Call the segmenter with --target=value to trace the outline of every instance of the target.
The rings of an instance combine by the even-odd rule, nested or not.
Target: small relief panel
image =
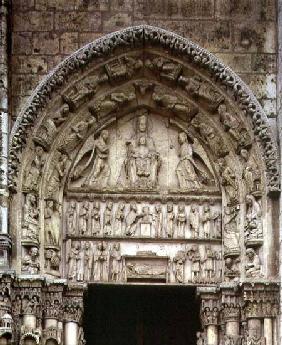
[[[74,282],[78,282],[82,281],[89,282],[162,282],[176,284],[214,284],[222,281],[222,254],[220,244],[215,244],[159,243],[136,243],[127,241],[103,240],[67,240],[66,245],[66,270],[65,274],[68,280]]]
[[[209,240],[219,241],[222,237],[222,223],[221,206],[219,201],[189,201],[182,200],[178,202],[169,201],[165,203],[159,201],[151,202],[144,201],[139,203],[135,200],[127,201],[122,200],[123,195],[107,197],[81,200],[70,199],[64,203],[64,232],[66,237],[71,238],[83,237],[90,238],[113,238],[168,239],[175,240],[179,239],[200,240],[204,241]]]

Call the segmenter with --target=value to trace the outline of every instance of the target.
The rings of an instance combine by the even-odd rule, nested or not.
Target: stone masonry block
[[[276,55],[274,54],[253,54],[252,57],[252,69],[254,72],[261,73],[275,73],[276,71],[277,64],[276,61]]]
[[[65,54],[70,54],[78,49],[78,33],[72,32],[65,32],[67,33],[63,33],[60,38],[60,53]]]
[[[247,84],[254,93],[257,98],[260,99],[275,99],[276,97],[276,75],[274,74],[246,74],[244,75],[240,75],[240,76]]]
[[[275,0],[216,0],[215,7],[216,18],[229,18],[233,20],[237,19],[241,21],[244,20],[249,20],[250,18],[253,20],[275,20]]]
[[[82,47],[87,44],[91,42],[92,42],[98,38],[102,36],[102,33],[80,33],[78,39],[79,47]]]
[[[113,31],[118,30],[127,26],[133,25],[132,24],[132,16],[127,13],[120,13],[118,14],[112,15],[108,17],[108,16],[104,19],[103,24],[103,32],[109,32]]]
[[[182,19],[191,18],[212,18],[214,15],[214,0],[196,0],[198,1],[190,0],[157,0],[153,1],[147,0],[135,0],[134,6],[135,10],[134,15],[140,19],[144,17],[158,17],[171,19],[176,18]]]
[[[26,12],[18,12],[14,14],[13,20],[14,32],[29,31],[49,31],[53,29],[53,14],[54,13],[45,11],[41,12],[37,11],[30,11]]]
[[[12,91],[12,96],[29,96],[38,84],[39,80],[40,79],[38,75],[25,74],[21,75],[14,74],[12,78],[12,82],[13,86]]]
[[[250,72],[251,70],[251,54],[225,54],[219,53],[215,55],[220,59],[228,66],[238,73]]]
[[[258,23],[249,21],[242,21],[233,23],[234,41],[234,45],[235,51],[246,52],[257,52],[274,53],[276,49],[276,31],[274,22],[262,22]]]
[[[22,32],[18,33],[13,33],[12,40],[12,54],[31,54],[32,48],[32,33],[30,32]]]
[[[60,53],[59,52],[59,35],[56,34],[52,32],[47,32],[49,33],[35,33],[33,39],[33,53],[36,54],[46,54],[51,55]]]
[[[13,73],[18,74],[46,74],[47,72],[47,61],[46,57],[36,56],[13,56],[12,59]]]
[[[97,12],[73,11],[71,12],[62,12],[56,13],[55,18],[55,26],[56,30],[61,31],[99,31],[101,26],[101,13]]]

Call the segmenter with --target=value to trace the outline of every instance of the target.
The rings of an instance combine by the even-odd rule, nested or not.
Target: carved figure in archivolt
[[[53,119],[49,118],[42,123],[42,124],[36,134],[36,136],[33,140],[43,147],[48,151],[56,133],[57,129]]]
[[[69,114],[70,110],[70,108],[68,104],[64,103],[60,109],[55,114],[52,118],[52,120],[57,128],[59,128],[66,120]]]
[[[103,231],[104,235],[107,236],[111,235],[112,233],[112,227],[113,215],[112,213],[113,209],[113,205],[112,201],[108,201],[105,208],[104,213]]]
[[[105,73],[98,75],[91,75],[86,78],[83,78],[83,80],[81,80],[71,89],[65,94],[63,96],[64,101],[72,108],[77,107],[79,103],[83,98],[91,96],[95,94],[97,89],[98,85],[103,83],[107,81],[108,77]]]
[[[232,138],[237,142],[237,146],[236,149],[237,153],[240,153],[242,149],[249,149],[252,145],[252,139],[249,133],[246,128],[244,128],[241,122],[234,116],[229,112],[228,113],[227,108],[225,104],[223,102],[218,108],[218,113],[220,117],[220,120],[223,125],[225,131],[229,133]]]
[[[89,129],[96,123],[96,119],[94,117],[90,117],[90,118],[86,120],[82,120],[75,125],[72,126],[64,137],[64,138],[59,147],[59,151],[65,154],[69,157],[73,152],[78,145],[83,139],[86,135]]]
[[[90,281],[93,269],[93,250],[90,242],[88,241],[86,241],[84,245],[84,280],[86,281]]]
[[[138,222],[139,217],[138,219],[137,207],[136,203],[132,202],[131,204],[130,202],[130,209],[125,219],[126,227],[125,233],[127,236],[131,236],[136,233]]]
[[[109,259],[108,244],[105,242],[99,242],[96,247],[96,249],[94,255],[94,281],[108,281],[109,265]]]
[[[104,117],[113,112],[118,110],[127,104],[135,100],[136,99],[136,95],[135,90],[133,85],[118,90],[109,94],[101,96],[100,98],[95,99],[95,100],[89,109],[91,113],[99,118]]]
[[[253,163],[248,163],[244,169],[243,174],[242,176],[245,182],[246,190],[247,194],[256,194],[256,195],[261,193],[261,178],[259,170],[257,166]]]
[[[122,201],[118,206],[117,210],[115,214],[115,235],[117,236],[121,236],[124,234],[125,228],[125,205]]]
[[[236,117],[231,114],[231,113],[227,111],[227,108],[225,104],[223,102],[218,108],[218,112],[220,120],[223,126],[225,131],[229,133],[233,139],[237,141],[240,139],[240,135],[239,131],[240,123],[236,118]]]
[[[227,198],[227,201],[228,205],[236,205],[238,202],[239,187],[238,184],[235,174],[232,168],[227,164],[226,159],[222,158],[218,160],[218,167],[222,185],[223,187],[224,185]]]
[[[168,238],[172,238],[174,237],[175,219],[175,215],[173,205],[172,203],[168,203],[167,205],[166,222],[167,232],[167,236]]]
[[[182,98],[173,94],[166,89],[162,87],[156,86],[152,95],[152,99],[161,107],[171,111],[176,114],[180,116],[186,116],[184,117],[188,119],[190,118],[197,113],[198,109],[194,106],[186,101]]]
[[[76,203],[73,201],[72,200],[69,204],[67,209],[66,220],[67,233],[70,235],[76,235],[77,233],[77,218]]]
[[[28,253],[23,257],[22,262],[22,270],[23,272],[27,272],[29,274],[38,274],[40,269],[39,258],[38,260],[39,255],[39,251],[37,247],[31,247],[28,251]]]
[[[108,160],[109,156],[109,147],[108,142],[109,138],[109,134],[108,130],[103,130],[97,139],[87,141],[88,148],[86,149],[84,153],[75,166],[72,176],[72,180],[82,179],[82,186],[85,186],[97,188],[105,188],[108,184],[109,177],[111,172]]]
[[[47,200],[46,202],[46,206],[44,212],[45,228],[46,244],[50,245],[59,246],[60,242],[60,213],[58,208],[58,204],[52,200]]]
[[[192,121],[192,123],[195,128],[200,134],[202,139],[208,146],[215,156],[219,158],[225,157],[228,154],[229,150],[224,141],[218,134],[215,130],[215,129],[206,123],[201,121],[197,118],[195,117]]]
[[[59,158],[57,159],[51,176],[48,180],[47,189],[48,196],[53,198],[58,201],[58,195],[57,195],[60,189],[62,180],[66,171],[68,162],[68,156],[64,154],[60,154]]]
[[[227,256],[235,256],[240,254],[239,237],[237,230],[237,217],[239,212],[239,208],[238,206],[234,206],[232,207],[225,207],[224,214],[224,255]]]
[[[214,86],[209,83],[201,78],[202,77],[196,76],[190,77],[180,76],[178,80],[180,84],[184,87],[188,94],[191,95],[196,98],[204,100],[207,106],[211,109],[216,109],[219,105],[224,99],[224,97],[216,90]]]
[[[88,201],[84,201],[80,206],[79,211],[79,218],[78,223],[79,227],[79,231],[81,235],[87,235],[89,230],[89,203]]]
[[[188,141],[186,133],[182,132],[178,135],[179,146],[180,144],[179,151],[179,157],[180,159],[176,169],[176,174],[178,179],[179,187],[186,189],[197,189],[204,185],[211,184],[211,179],[207,167],[205,167],[204,163],[200,164],[198,159],[197,161],[193,156],[193,152],[192,145]]]
[[[177,237],[180,238],[184,238],[185,236],[185,229],[187,221],[187,218],[185,210],[185,206],[184,204],[180,204],[178,207],[176,219],[177,227]]]
[[[162,208],[160,204],[156,204],[154,208],[153,222],[154,226],[155,236],[158,238],[162,237],[163,225],[163,217]]]
[[[246,215],[245,234],[246,240],[258,239],[262,239],[263,237],[261,218],[261,207],[259,203],[255,198],[253,195],[247,195],[246,198],[246,202],[247,210]]]
[[[38,190],[40,177],[41,177],[42,169],[45,163],[45,152],[41,146],[36,146],[35,149],[35,156],[31,164],[31,166],[27,173],[25,177],[24,188],[28,190],[36,191]]]
[[[60,266],[61,258],[60,254],[58,250],[53,248],[54,247],[49,247],[45,248],[44,256],[45,260],[45,266],[44,266],[47,272],[58,271]]]
[[[136,57],[125,56],[121,59],[116,59],[106,64],[105,67],[106,71],[108,75],[111,80],[125,80],[131,78],[143,65],[143,61],[136,56]]]
[[[190,225],[191,237],[194,238],[198,238],[200,234],[199,232],[200,226],[200,216],[198,207],[194,205],[192,205],[190,211],[188,220]]]
[[[253,248],[248,248],[246,251],[246,256],[247,262],[245,267],[246,271],[246,277],[251,278],[263,277],[262,276],[262,268],[261,261],[258,255]]]
[[[126,142],[127,148],[127,154],[121,170],[119,180],[124,187],[145,189],[147,188],[151,189],[156,187],[158,182],[158,174],[161,164],[160,155],[156,150],[154,140],[149,136],[148,129],[148,113],[145,109],[137,119],[137,125],[135,133],[131,139]]]
[[[153,60],[147,59],[145,62],[145,66],[150,69],[159,71],[160,77],[169,81],[176,81],[181,73],[183,68],[184,67],[180,64],[176,63],[172,60],[161,57],[159,57],[152,59]]]
[[[38,230],[38,220],[39,214],[37,197],[33,194],[27,194],[26,197],[25,201],[25,205],[23,207],[23,238],[27,240],[29,240],[33,242],[38,243],[39,239]]]
[[[119,281],[121,280],[122,268],[122,258],[121,254],[120,245],[119,243],[114,243],[112,246],[111,253],[110,251],[111,267],[111,281]]]
[[[239,266],[240,260],[239,258],[226,257],[228,258],[225,258],[225,265],[224,274],[226,279],[228,280],[232,280],[240,276]]]

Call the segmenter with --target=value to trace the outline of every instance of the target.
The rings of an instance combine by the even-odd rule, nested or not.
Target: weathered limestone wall
[[[108,32],[114,31],[122,28],[143,23],[161,27],[178,33],[214,53],[243,78],[261,101],[269,117],[276,117],[276,40],[276,0],[270,0],[110,0],[13,0],[11,11],[12,36],[11,85],[11,113],[14,120],[20,107],[41,79],[64,58],[80,47]]]

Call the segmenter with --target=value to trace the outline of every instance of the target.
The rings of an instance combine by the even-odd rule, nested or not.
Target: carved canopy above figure
[[[71,282],[96,281],[126,282],[148,280],[179,284],[208,284],[253,279],[261,280],[274,276],[271,264],[264,264],[264,256],[272,255],[273,243],[262,241],[267,235],[269,239],[273,230],[266,211],[270,204],[269,196],[279,190],[279,178],[277,149],[265,115],[247,86],[227,67],[206,51],[176,35],[150,26],[139,26],[109,35],[86,46],[61,63],[37,88],[14,126],[10,147],[9,180],[12,196],[10,221],[18,244],[14,265],[18,272],[66,278]]]

